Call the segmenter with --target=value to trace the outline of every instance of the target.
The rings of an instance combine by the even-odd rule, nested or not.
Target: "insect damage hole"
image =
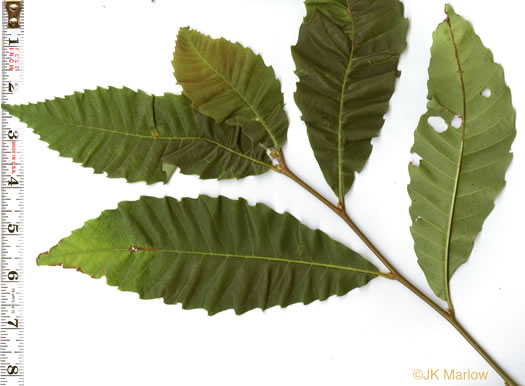
[[[462,126],[463,122],[462,118],[458,115],[455,115],[452,120],[451,122],[451,126],[457,129],[458,129]]]
[[[433,117],[429,117],[427,121],[430,126],[438,133],[442,133],[447,130],[448,126],[444,119],[441,117],[435,116],[431,116]]]
[[[267,151],[266,152],[267,156],[271,159],[273,167],[274,166],[276,166],[280,164],[280,162],[278,158],[279,156],[279,154],[275,149],[269,148],[265,150]]]
[[[481,95],[485,97],[485,98],[489,98],[491,95],[491,90],[488,88],[484,89],[481,93]]]
[[[419,155],[416,153],[411,153],[411,157],[410,162],[413,166],[417,166],[416,167],[420,165],[420,162],[423,158]]]

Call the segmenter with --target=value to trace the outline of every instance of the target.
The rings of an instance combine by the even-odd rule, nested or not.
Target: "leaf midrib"
[[[353,18],[350,6],[349,1],[347,0],[347,13],[348,13],[351,25],[351,51],[348,63],[345,72],[343,83],[341,89],[340,106],[338,118],[338,129],[337,133],[338,137],[338,195],[339,203],[343,205],[344,203],[343,186],[343,168],[342,151],[343,153],[342,144],[342,127],[344,104],[344,100],[346,93],[347,82],[351,73],[353,61],[353,56],[356,48],[355,41],[355,34]]]
[[[445,288],[446,298],[450,312],[453,312],[452,299],[451,301],[449,280],[450,270],[450,263],[451,241],[453,226],[453,222],[456,208],[459,183],[463,160],[466,120],[466,113],[467,107],[465,87],[462,67],[456,42],[451,22],[448,16],[446,22],[448,25],[454,49],[454,53],[458,68],[458,74],[460,78],[463,107],[461,131],[460,152],[459,150],[458,163],[452,197],[452,201],[449,214],[449,220],[447,230],[446,246],[445,251],[444,268]]]
[[[312,262],[280,258],[267,256],[249,255],[211,252],[176,250],[166,249],[146,248],[134,246],[138,250],[133,252],[128,248],[101,248],[71,252],[66,253],[68,256],[91,253],[104,252],[129,252],[130,254],[147,253],[163,253],[182,254],[204,256],[211,256],[229,258],[235,258],[247,260],[261,260],[263,261],[290,264],[306,265],[311,267],[315,267],[331,269],[342,271],[350,271],[388,277],[388,275],[382,273],[352,267],[348,267],[337,265]]]
[[[222,74],[218,72],[204,56],[202,56],[193,42],[189,37],[187,40],[199,58],[229,87],[236,92],[239,97],[243,100],[256,116],[258,120],[263,126],[265,130],[271,138],[276,148],[276,149],[280,149],[278,143],[275,137],[272,133],[264,118],[260,115],[253,105],[242,95],[240,91],[231,84]]]
[[[193,141],[202,141],[207,142],[225,150],[240,157],[248,160],[252,162],[268,168],[272,168],[272,165],[266,163],[253,158],[246,155],[238,152],[219,143],[213,140],[203,137],[177,137],[155,136],[151,136],[143,135],[135,133],[131,133],[115,130],[108,129],[100,127],[85,125],[76,124],[72,123],[55,120],[58,124],[70,126],[78,128],[85,128],[105,132],[112,134],[120,135],[137,138],[156,141],[165,140],[170,141],[175,140],[186,141],[184,140]]]

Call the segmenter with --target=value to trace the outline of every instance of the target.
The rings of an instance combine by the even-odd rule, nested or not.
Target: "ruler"
[[[0,266],[0,386],[24,385],[24,379],[24,191],[23,134],[18,121],[2,109],[1,142],[1,182],[0,186],[1,196],[1,227],[0,231],[1,241]],[[12,103],[22,86],[23,74],[22,52],[24,40],[24,13],[22,0],[4,0],[2,8],[2,103]]]

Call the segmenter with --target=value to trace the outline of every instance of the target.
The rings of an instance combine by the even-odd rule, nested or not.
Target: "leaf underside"
[[[369,157],[372,149],[371,139],[379,135],[399,73],[397,69],[399,57],[405,48],[408,23],[403,14],[403,5],[397,0],[344,0],[320,1],[306,1],[307,15],[299,33],[298,44],[291,49],[297,69],[296,73],[300,80],[297,85],[295,100],[302,113],[302,117],[306,124],[311,146],[326,180],[341,202],[353,184],[355,173],[361,171]]]
[[[429,71],[427,112],[422,116],[415,134],[415,141],[412,151],[423,158],[418,166],[409,166],[411,181],[408,189],[412,202],[410,213],[413,223],[411,230],[419,263],[436,295],[445,300],[450,300],[449,289],[449,280],[460,265],[466,262],[472,251],[474,239],[481,230],[484,221],[494,207],[494,200],[505,185],[505,173],[512,157],[510,148],[516,134],[515,123],[515,112],[512,106],[510,90],[506,84],[502,67],[494,63],[491,51],[484,47],[471,24],[456,14],[451,7],[446,7],[447,18],[434,32]],[[447,124],[448,128],[440,134],[428,121],[430,117],[441,117]],[[452,124],[454,120],[462,125]]]
[[[202,178],[239,178],[266,172],[271,166],[271,161],[265,152],[264,147],[253,143],[238,126],[221,125],[194,110],[186,96],[167,94],[158,97],[124,88],[98,88],[35,104],[3,106],[7,111],[32,127],[37,134],[62,156],[71,158],[86,167],[92,167],[96,173],[106,172],[109,177],[125,177],[129,182],[142,181],[149,183],[166,182],[178,166],[184,174],[197,174]]]
[[[117,209],[104,211],[98,219],[88,221],[82,228],[75,231],[48,252],[41,254],[38,259],[38,265],[62,265],[68,268],[75,268],[96,278],[106,276],[108,284],[125,291],[135,291],[144,299],[163,298],[167,304],[182,303],[184,309],[203,308],[212,314],[231,308],[239,314],[255,308],[265,309],[277,305],[286,306],[298,302],[309,303],[315,300],[323,300],[332,295],[343,295],[353,289],[364,285],[379,274],[376,268],[356,253],[333,240],[322,232],[309,229],[289,214],[279,214],[264,205],[249,206],[246,201],[202,196],[197,199],[183,199],[142,197],[139,201],[120,203]]]
[[[349,14],[348,9],[352,9],[352,2],[348,0],[305,0],[305,5],[307,13],[305,18],[305,22],[309,21],[313,16],[316,11],[321,12],[332,20],[339,27],[343,30],[346,35],[350,37],[353,33],[353,26],[350,20],[349,23]]]
[[[240,125],[253,142],[262,144],[267,148],[279,148],[285,143],[288,126],[288,119],[284,109],[284,100],[280,83],[276,78],[272,68],[266,66],[262,58],[251,50],[237,43],[232,43],[224,39],[214,39],[188,28],[182,28],[178,34],[173,62],[174,74],[178,82],[183,88],[183,93],[192,100],[193,106],[202,113],[213,118],[218,122],[233,125]]]

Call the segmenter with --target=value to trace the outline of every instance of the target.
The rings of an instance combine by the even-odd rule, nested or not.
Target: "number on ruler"
[[[8,278],[11,282],[12,281],[18,280],[19,277],[18,272],[14,271],[10,271],[8,274]]]
[[[8,43],[9,41],[9,45],[15,44],[19,44],[19,38],[14,39],[10,38],[9,37]]]
[[[15,178],[11,176],[8,181],[8,186],[18,185],[19,183]]]
[[[18,374],[18,368],[17,366],[13,366],[11,365],[7,367],[7,373],[10,375],[14,375]]]
[[[13,139],[17,139],[19,135],[18,131],[9,130],[8,134],[8,138],[12,140]]]
[[[11,233],[19,232],[19,226],[15,224],[9,224],[7,228],[8,232]]]
[[[15,327],[15,328],[19,328],[19,320],[17,319],[15,319],[15,322],[9,321],[6,323]]]
[[[10,92],[14,92],[18,90],[19,86],[19,85],[20,84],[16,83],[9,82],[8,85],[8,91]]]

